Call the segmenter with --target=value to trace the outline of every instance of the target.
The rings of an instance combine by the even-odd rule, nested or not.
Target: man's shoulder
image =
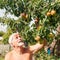
[[[5,56],[6,57],[8,57],[12,55],[12,51],[8,52]]]
[[[5,60],[10,60],[10,59],[12,55],[12,51],[10,52],[8,52],[5,56]]]

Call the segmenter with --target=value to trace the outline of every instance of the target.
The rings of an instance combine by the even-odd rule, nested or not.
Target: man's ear
[[[11,47],[15,47],[12,42],[11,44],[10,42]]]

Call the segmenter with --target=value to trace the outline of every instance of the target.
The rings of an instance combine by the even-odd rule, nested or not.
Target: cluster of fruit
[[[43,25],[39,25],[39,18],[38,17],[34,19],[35,21],[35,23],[37,30],[40,30],[42,26]]]
[[[47,41],[46,39],[41,39],[39,35],[38,34],[35,38],[35,40],[41,44],[42,44],[46,45]]]
[[[56,14],[56,11],[54,10],[50,10],[52,11],[48,11],[46,15],[49,16],[51,16],[52,14],[52,16]]]

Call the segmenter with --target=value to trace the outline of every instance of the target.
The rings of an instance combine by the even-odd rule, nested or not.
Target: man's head
[[[9,44],[12,46],[17,46],[15,47],[19,46],[23,46],[24,44],[24,43],[20,35],[18,34],[20,33],[14,33],[10,36],[9,40]]]

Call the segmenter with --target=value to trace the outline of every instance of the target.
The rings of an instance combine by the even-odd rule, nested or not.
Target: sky
[[[3,26],[1,22],[0,25],[0,31],[2,31],[6,32],[7,30],[6,31],[7,25],[5,25]],[[5,15],[6,10],[4,9],[0,9],[0,17],[4,17]],[[7,15],[8,18],[14,18],[16,20],[19,18],[9,13]]]
[[[2,31],[6,32],[7,30],[7,25],[5,25],[3,26],[1,22],[0,25],[0,31]]]
[[[0,17],[4,17],[5,15],[6,10],[4,9],[0,9]],[[14,18],[16,20],[19,18],[9,13],[7,13],[7,17],[10,18]]]

